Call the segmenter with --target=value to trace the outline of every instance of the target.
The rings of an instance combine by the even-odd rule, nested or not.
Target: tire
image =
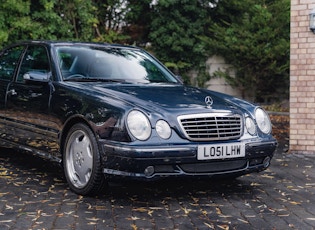
[[[65,176],[71,190],[80,195],[94,196],[102,192],[107,186],[107,182],[103,173],[102,172],[102,166],[101,157],[95,136],[91,130],[88,126],[82,123],[78,123],[71,128],[67,134],[64,146],[63,155],[63,167]]]

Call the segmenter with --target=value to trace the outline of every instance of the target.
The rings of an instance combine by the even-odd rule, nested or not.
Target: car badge
[[[205,98],[205,102],[207,106],[207,108],[211,108],[212,104],[213,104],[213,100],[210,96],[206,96]]]

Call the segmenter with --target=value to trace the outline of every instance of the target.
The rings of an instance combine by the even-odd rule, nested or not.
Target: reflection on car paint
[[[249,173],[262,171],[269,167],[277,142],[272,136],[269,116],[263,109],[244,100],[220,93],[186,85],[149,53],[136,47],[96,43],[45,41],[27,41],[7,47],[0,54],[0,146],[19,148],[58,163],[63,167],[65,177],[71,190],[80,195],[95,195],[103,192],[109,180],[118,176],[149,180],[171,176],[227,176],[236,177]],[[241,146],[242,155],[232,156],[234,146]],[[204,149],[204,158],[200,159],[200,149]],[[214,149],[218,155],[212,158]]]

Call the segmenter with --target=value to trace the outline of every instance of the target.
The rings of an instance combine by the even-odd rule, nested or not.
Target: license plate
[[[245,155],[245,144],[237,143],[230,143],[228,144],[207,145],[198,145],[197,158],[199,160],[222,159],[231,158],[235,158],[244,157]]]

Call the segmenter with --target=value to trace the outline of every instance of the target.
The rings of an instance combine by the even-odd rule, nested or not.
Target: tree
[[[81,0],[4,0],[0,5],[0,38],[1,46],[6,45],[7,41],[14,42],[20,40],[37,39],[93,41],[104,42],[117,42],[126,40],[128,36],[122,34],[121,28],[124,24],[125,15],[128,9],[126,8],[127,0],[106,0],[108,1],[94,0],[87,1]]]
[[[126,0],[93,0],[95,11],[96,19],[94,22],[93,26],[95,30],[95,38],[92,40],[99,42],[107,42],[112,43],[121,42],[127,39],[129,35],[124,35],[122,32],[122,28],[125,24],[125,19],[128,9],[126,6],[129,2]]]
[[[151,44],[150,49],[162,62],[189,81],[188,72],[193,70],[198,74],[197,81],[192,83],[203,87],[208,78],[205,65],[207,57],[217,54],[225,58],[226,62],[233,65],[237,72],[236,77],[232,78],[228,72],[217,72],[216,75],[223,76],[230,81],[232,85],[241,89],[245,92],[254,92],[254,96],[257,101],[266,100],[267,97],[274,95],[288,95],[289,75],[289,46],[290,0],[146,0],[2,0],[0,7],[0,46],[4,46],[9,42],[31,39],[75,40],[133,44],[140,46]]]
[[[63,22],[60,29],[62,29],[62,34],[59,36],[69,39],[73,40],[90,41],[95,37],[93,26],[94,26],[97,19],[95,15],[96,10],[92,2],[93,1],[75,0],[53,0],[56,1],[55,9],[57,13],[61,17]]]
[[[152,5],[152,0],[129,0],[126,7],[128,10],[126,14],[125,20],[126,24],[123,29],[124,33],[129,35],[129,39],[126,41],[130,44],[134,44],[138,46],[145,46],[146,43],[149,42],[149,35],[152,19],[153,8]]]
[[[68,23],[65,23],[63,16],[63,12],[60,12],[58,2],[57,0],[30,0],[30,17],[32,21],[32,26],[31,24],[32,31],[31,35],[29,39],[44,39],[48,40],[65,39],[69,38],[68,34],[71,27]]]
[[[234,0],[220,0],[216,8],[213,8],[211,14],[213,22],[209,29],[209,34],[202,39],[206,42],[210,55],[216,54],[224,57],[227,63],[232,64],[237,71],[235,79],[227,73],[218,72],[217,75],[224,76],[236,87],[238,87],[245,92],[253,92],[253,96],[256,101],[266,101],[270,97],[282,94],[287,96],[288,92],[289,78],[289,49],[290,41],[289,37],[290,10],[290,0],[279,0],[275,1],[271,0],[246,0],[242,1]]]
[[[198,37],[204,35],[206,29],[209,24],[208,17],[208,13],[209,7],[204,5],[203,1],[197,0],[159,0],[155,6],[154,4],[154,13],[149,36],[155,55],[161,59],[166,65],[174,67],[182,74],[192,69],[198,71],[200,76],[205,73],[205,61],[206,59],[204,45]]]
[[[30,11],[30,2],[21,0],[13,0],[15,1],[7,0],[2,0],[0,7],[0,46],[4,45],[10,41],[28,38],[32,30],[30,29],[32,24],[31,19],[29,15]]]

